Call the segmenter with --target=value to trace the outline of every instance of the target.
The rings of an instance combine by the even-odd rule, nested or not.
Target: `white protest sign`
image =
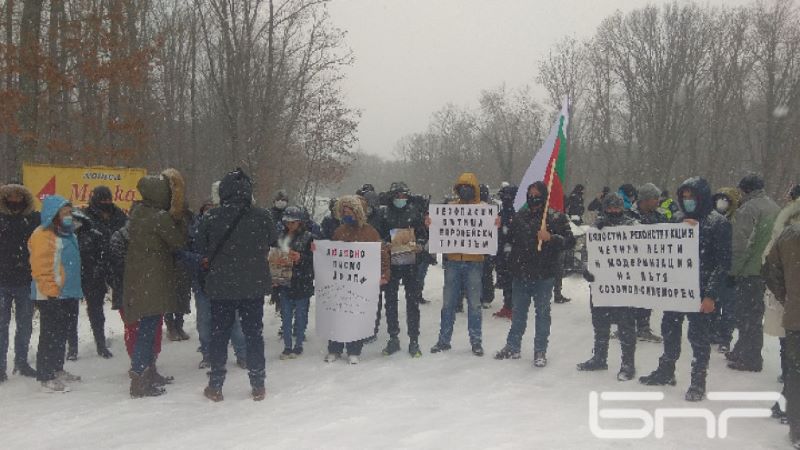
[[[679,312],[699,312],[701,300],[699,266],[699,227],[682,223],[649,225],[606,227],[601,230],[593,228],[586,233],[588,256],[588,271],[594,275],[595,280],[591,285],[593,306],[625,306]]]
[[[381,268],[381,242],[347,242],[322,240],[317,242],[314,256],[316,321],[317,335],[323,338],[339,342],[353,342],[372,336],[377,312],[380,286]]]
[[[495,223],[498,212],[497,206],[488,204],[431,204],[429,208],[429,214],[431,221],[429,237],[429,253],[452,253],[494,255],[497,251],[497,228]]]

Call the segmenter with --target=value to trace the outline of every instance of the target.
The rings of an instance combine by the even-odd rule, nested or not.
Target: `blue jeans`
[[[7,354],[9,339],[9,330],[12,302],[15,304],[15,317],[16,329],[14,345],[15,357],[15,366],[27,362],[29,345],[32,333],[32,322],[34,303],[31,299],[30,286],[6,287],[0,287],[0,352],[2,352],[0,359],[0,373],[5,373],[7,366]]]
[[[148,316],[140,319],[133,354],[131,358],[131,370],[140,375],[149,367],[151,366],[154,361],[155,356],[153,352],[153,346],[155,339],[156,331],[160,323],[161,316]]]
[[[211,337],[211,306],[209,298],[202,291],[198,286],[193,287],[194,293],[196,312],[197,327],[200,343],[200,351],[205,359],[209,357]],[[233,347],[236,357],[242,359],[246,358],[246,344],[244,335],[241,326],[241,320],[237,313],[230,335],[230,341]]]
[[[554,279],[546,279],[531,281],[514,278],[512,282],[512,324],[507,339],[507,346],[511,351],[521,352],[521,340],[526,330],[531,299],[533,299],[535,311],[535,325],[534,352],[546,352],[550,333],[551,321],[550,301],[553,293]]]
[[[471,344],[476,345],[481,344],[482,338],[482,311],[481,304],[482,288],[483,262],[450,261],[445,259],[443,264],[444,270],[443,305],[441,313],[441,322],[438,344],[448,345],[451,341],[455,319],[455,310],[462,293],[466,294],[468,305],[468,331]]]
[[[289,289],[285,287],[279,287],[275,289],[280,302],[282,325],[282,334],[285,349],[302,348],[307,327],[310,302],[309,298],[294,299],[289,297]],[[293,345],[293,336],[295,344]]]

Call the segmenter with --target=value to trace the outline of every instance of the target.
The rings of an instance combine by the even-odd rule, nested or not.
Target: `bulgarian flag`
[[[566,134],[569,121],[569,100],[565,98],[560,112],[547,138],[540,149],[536,154],[521,181],[513,206],[518,210],[527,202],[527,187],[537,181],[543,181],[549,188],[549,197],[548,202],[549,208],[562,212],[565,210],[564,199],[564,193],[566,170],[567,144]]]

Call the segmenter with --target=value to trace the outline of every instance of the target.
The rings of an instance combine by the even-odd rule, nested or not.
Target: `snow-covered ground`
[[[619,357],[619,343],[612,341],[609,372],[577,373],[574,365],[590,357],[592,341],[587,285],[577,277],[565,281],[565,293],[574,299],[569,305],[553,305],[553,324],[546,369],[532,368],[532,318],[524,340],[523,360],[496,361],[491,356],[503,346],[510,322],[490,317],[502,304],[500,291],[492,309],[484,312],[484,346],[488,355],[480,359],[470,354],[464,313],[458,315],[451,352],[433,355],[427,351],[437,338],[443,278],[441,268],[432,266],[424,295],[434,303],[422,306],[422,359],[412,359],[404,352],[385,358],[380,352],[386,338],[384,320],[379,342],[365,347],[361,365],[324,364],[325,343],[314,334],[313,305],[305,354],[297,360],[278,361],[282,345],[276,335],[280,320],[269,311],[264,318],[268,358],[267,401],[257,403],[250,400],[246,373],[231,364],[223,403],[213,404],[201,395],[207,379],[204,370],[198,370],[197,336],[194,330],[194,316],[187,316],[186,327],[193,339],[175,343],[166,341],[159,362],[160,372],[177,377],[167,394],[158,398],[133,400],[128,397],[128,359],[123,347],[119,315],[107,312],[115,357],[109,361],[97,357],[85,314],[81,316],[80,360],[67,363],[66,369],[85,379],[66,394],[43,394],[35,381],[14,375],[0,387],[0,449],[130,448],[276,448],[297,449],[340,448],[512,449],[631,448],[700,449],[705,448],[788,449],[788,427],[768,418],[732,420],[728,439],[707,439],[703,421],[696,419],[668,419],[663,439],[627,440],[602,440],[594,437],[589,426],[589,396],[591,391],[658,391],[635,382],[616,382]],[[775,391],[779,365],[777,339],[766,338],[765,371],[755,374],[733,372],[725,367],[723,355],[713,352],[708,385],[710,391]],[[770,403],[728,403],[707,401],[690,405],[682,399],[688,383],[691,349],[684,339],[683,355],[678,367],[678,386],[665,388],[662,402],[601,403],[601,407],[638,407],[653,413],[655,408],[706,407],[718,415],[724,406],[769,407]],[[644,374],[655,368],[662,345],[642,342],[637,347],[637,373]],[[638,428],[642,422],[608,421],[606,428]],[[654,313],[653,325],[660,324],[660,313]],[[401,329],[405,331],[404,319],[401,305]],[[35,355],[36,330],[31,358]]]

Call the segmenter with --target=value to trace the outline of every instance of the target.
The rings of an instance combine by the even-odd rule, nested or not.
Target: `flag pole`
[[[546,222],[550,201],[552,191],[552,187],[555,169],[557,162],[558,155],[553,155],[556,156],[552,160],[550,175],[547,187],[548,192],[546,200],[543,211],[543,215],[541,223],[540,231],[547,231],[547,226]],[[537,250],[541,253],[543,242],[539,238],[538,242],[538,246]],[[559,154],[560,152],[560,144],[559,146]]]

